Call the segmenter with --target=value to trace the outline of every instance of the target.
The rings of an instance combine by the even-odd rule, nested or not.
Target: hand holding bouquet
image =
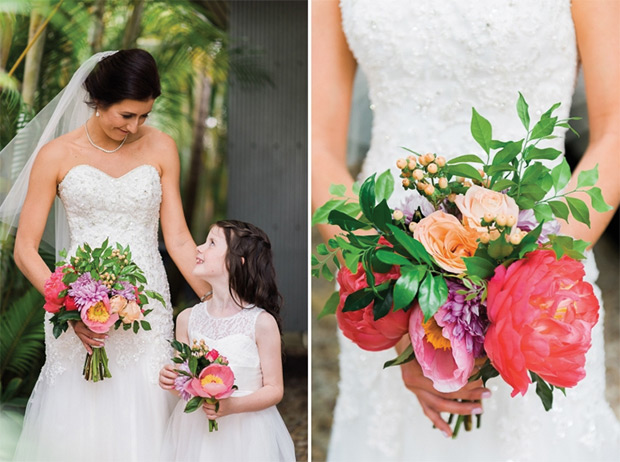
[[[79,247],[69,263],[62,261],[56,263],[57,267],[45,284],[45,310],[53,314],[50,321],[53,325],[53,334],[56,339],[67,330],[69,321],[82,321],[92,331],[98,333],[106,333],[113,325],[116,330],[122,325],[124,330],[132,329],[135,334],[139,329],[150,330],[150,324],[143,318],[153,310],[143,308],[150,298],[156,299],[165,305],[163,298],[157,292],[145,290],[143,284],[148,283],[141,269],[132,261],[129,247],[123,248],[118,242],[115,248],[109,246],[107,238],[100,247],[93,249],[86,243]],[[84,367],[84,378],[96,382],[112,376],[108,368],[108,358],[104,347],[93,349],[92,355],[87,354]],[[59,254],[66,259],[68,253],[64,250]]]
[[[551,169],[544,164],[561,156],[559,150],[538,145],[553,136],[556,127],[570,128],[568,120],[560,120],[552,114],[560,105],[553,106],[531,125],[528,104],[520,94],[516,111],[527,133],[518,141],[493,140],[491,124],[473,109],[470,132],[487,156],[468,154],[448,160],[433,153],[421,154],[406,149],[412,154],[396,161],[407,196],[395,210],[387,204],[395,183],[390,171],[373,175],[355,189],[359,200],[348,198],[344,186],[334,185],[330,190],[335,197],[316,211],[312,222],[338,225],[344,232],[316,248],[319,257],[313,256],[313,275],[333,279],[332,264],[339,268],[338,281],[341,289],[329,298],[321,315],[335,313],[343,334],[365,350],[382,350],[392,347],[408,332],[412,345],[385,367],[417,359],[423,371],[439,392],[454,392],[478,377],[485,381],[498,375],[513,388],[512,396],[526,393],[529,383],[536,383],[536,391],[548,411],[552,405],[552,390],[575,386],[585,375],[585,353],[590,348],[591,330],[598,318],[598,302],[589,283],[582,281],[585,273],[580,261],[588,243],[560,234],[556,217],[567,221],[571,217],[589,226],[589,208],[574,194],[587,193],[594,209],[602,213],[610,209],[595,184],[598,177],[597,168],[580,173],[575,190],[565,191],[572,172],[564,159]],[[374,229],[377,235],[358,235],[354,231]],[[453,436],[461,424],[468,421],[460,415]],[[340,252],[346,265],[341,268],[336,253]],[[485,364],[474,374],[476,362]]]
[[[237,387],[234,383],[235,378],[226,358],[220,355],[218,351],[207,346],[203,339],[199,342],[194,341],[192,346],[176,341],[170,343],[179,354],[171,360],[181,366],[174,370],[179,374],[175,382],[175,388],[187,403],[184,412],[189,413],[199,409],[204,403],[215,404],[215,412],[219,410],[219,400],[230,397]],[[217,420],[209,420],[209,431],[218,430]]]

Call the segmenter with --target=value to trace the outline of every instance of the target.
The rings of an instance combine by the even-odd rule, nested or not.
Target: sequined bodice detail
[[[259,354],[255,339],[255,327],[257,318],[264,310],[257,307],[245,308],[232,316],[221,318],[217,318],[210,315],[207,308],[208,301],[195,306],[190,315],[188,326],[188,334],[190,343],[197,341],[204,340],[211,349],[215,349],[229,360],[229,364],[235,375],[235,383],[238,388],[234,395],[238,396],[251,393],[262,387],[262,373]]]
[[[163,361],[169,359],[170,351],[166,341],[172,337],[172,317],[168,283],[161,256],[158,250],[158,235],[159,213],[162,195],[159,173],[154,166],[145,164],[135,168],[117,179],[90,165],[82,164],[71,168],[58,186],[58,194],[66,210],[70,239],[69,255],[74,255],[77,246],[87,243],[92,247],[100,246],[106,238],[110,244],[118,243],[130,247],[132,258],[143,271],[148,281],[147,288],[159,292],[166,302],[166,308],[154,300],[147,307],[154,309],[146,318],[153,329],[149,331],[140,330],[138,334],[128,331],[111,329],[105,348],[112,363],[110,368],[114,378],[114,368],[123,368],[135,361],[142,360],[149,361],[152,366],[152,382],[157,381],[157,372]],[[46,350],[47,360],[43,372],[49,381],[53,382],[55,375],[65,372],[76,361],[83,361],[85,350],[71,329],[55,340],[51,333],[51,325],[46,321]]]
[[[364,177],[392,166],[394,160],[404,155],[403,146],[422,152],[436,152],[447,157],[470,153],[483,153],[470,134],[471,107],[475,107],[478,112],[492,122],[496,139],[521,139],[525,134],[516,113],[516,104],[519,90],[529,103],[531,117],[535,120],[554,103],[561,102],[560,117],[568,116],[577,72],[577,53],[569,0],[478,0],[474,2],[421,0],[410,1],[394,0],[378,3],[372,0],[341,0],[343,27],[350,47],[367,78],[374,117],[371,146],[362,173]],[[563,151],[563,138],[548,143]]]

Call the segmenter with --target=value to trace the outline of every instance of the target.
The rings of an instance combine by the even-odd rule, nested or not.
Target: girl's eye
[[[130,119],[133,117],[130,115],[123,115],[121,116],[125,119]]]

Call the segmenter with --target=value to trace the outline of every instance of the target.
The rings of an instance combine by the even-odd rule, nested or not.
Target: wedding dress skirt
[[[144,272],[148,282],[148,289],[158,291],[166,301],[166,308],[154,300],[149,305],[153,310],[146,318],[153,329],[149,331],[110,330],[105,345],[112,377],[95,383],[84,379],[82,373],[86,352],[81,342],[70,328],[57,339],[53,337],[48,313],[45,321],[46,361],[27,407],[23,429],[15,455],[16,461],[163,461],[160,447],[172,403],[168,394],[158,386],[158,374],[161,367],[168,362],[172,353],[168,341],[172,336],[172,316],[167,279],[159,252],[157,237],[161,196],[160,178],[156,168],[147,164],[137,167],[118,179],[88,165],[78,165],[70,170],[58,187],[59,195],[67,211],[71,241],[70,255],[86,241],[93,249],[108,238],[111,244],[116,242],[130,246],[133,259]]]
[[[241,462],[249,461],[262,462],[295,461],[294,446],[290,435],[276,407],[272,406],[263,410],[229,415],[217,419],[218,431],[208,432],[209,422],[202,408],[191,413],[183,413],[186,403],[183,399],[179,401],[173,412],[165,439],[167,460],[178,462],[210,461]],[[238,388],[231,396],[236,397],[248,395],[263,387],[260,360],[254,334],[256,319],[264,310],[255,307],[244,309],[232,316],[223,318],[213,318],[207,310],[208,301],[197,305],[193,308],[189,318],[188,331],[190,342],[204,340],[209,348],[215,349],[229,360],[229,365],[235,374],[235,384]]]
[[[493,140],[519,140],[526,134],[515,109],[519,91],[528,102],[533,123],[556,102],[563,103],[556,113],[562,118],[568,117],[577,74],[577,50],[569,0],[481,0],[476,2],[416,0],[392,0],[379,7],[371,0],[341,0],[343,26],[349,45],[368,81],[371,108],[374,112],[371,144],[360,178],[390,168],[397,179],[396,159],[406,156],[403,146],[422,153],[434,152],[447,158],[469,153],[483,154],[469,133],[472,106],[493,124]],[[382,352],[364,352],[340,334],[340,383],[328,456],[330,461],[399,460],[499,461],[546,460],[552,461],[617,460],[620,449],[620,425],[605,399],[603,308],[592,334],[592,346],[587,355],[586,378],[573,389],[567,389],[567,398],[555,391],[553,409],[546,413],[532,386],[525,397],[510,398],[510,389],[498,377],[487,383],[494,396],[483,401],[482,428],[460,433],[456,440],[447,440],[424,415],[415,395],[404,387],[399,368],[381,369],[384,362],[397,356],[393,349]],[[585,262],[588,282],[594,283],[598,273],[591,253]],[[560,136],[544,145],[564,151],[564,132],[558,129],[555,134]],[[390,205],[396,208],[405,193],[398,185]],[[600,300],[600,291],[595,285],[595,292]]]

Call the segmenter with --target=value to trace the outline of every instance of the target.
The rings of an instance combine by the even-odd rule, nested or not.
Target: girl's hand
[[[159,377],[159,384],[162,389],[167,390],[174,390],[174,382],[178,375],[178,373],[174,371],[175,366],[172,364],[167,364],[160,370]]]
[[[481,414],[483,410],[481,402],[458,402],[457,399],[472,401],[490,397],[491,391],[483,387],[481,380],[470,382],[458,391],[450,393],[441,393],[434,389],[432,381],[424,376],[418,362],[414,360],[401,365],[402,377],[406,387],[415,394],[422,407],[424,413],[437,429],[441,430],[447,438],[453,435],[450,427],[440,414],[442,412],[465,415]]]
[[[93,350],[91,349],[94,347],[104,347],[104,340],[108,338],[107,334],[101,333],[96,333],[92,331],[81,321],[71,321],[70,323],[75,333],[83,344],[88,354],[92,355]]]
[[[219,400],[219,408],[218,412],[215,412],[216,404],[212,404],[206,403],[202,406],[203,411],[209,420],[214,420],[221,417],[232,414],[236,413],[235,408],[235,398],[228,398]]]

